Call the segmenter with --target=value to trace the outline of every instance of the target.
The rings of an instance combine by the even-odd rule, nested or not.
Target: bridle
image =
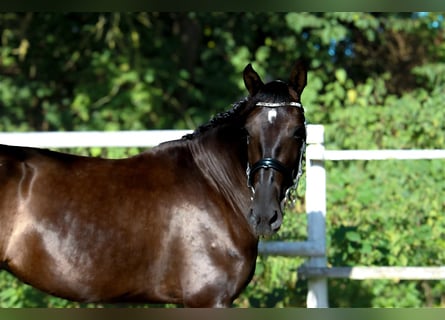
[[[283,200],[286,203],[288,199],[294,204],[294,200],[291,197],[292,192],[297,189],[299,181],[303,173],[302,166],[303,156],[306,147],[306,143],[304,140],[301,148],[297,171],[295,175],[296,168],[288,168],[283,163],[276,159],[268,157],[261,159],[251,166],[248,162],[246,173],[247,175],[247,184],[254,194],[255,190],[253,184],[255,173],[261,169],[272,169],[277,171],[284,176],[284,184],[289,185],[285,192],[285,196]],[[276,103],[266,102],[260,102],[256,103],[257,107],[273,108],[286,107],[293,107],[298,108],[304,111],[303,106],[297,102],[280,102]]]

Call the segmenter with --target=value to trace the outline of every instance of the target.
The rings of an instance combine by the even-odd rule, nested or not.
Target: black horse
[[[304,111],[299,99],[306,84],[306,67],[302,61],[297,61],[292,69],[289,82],[275,81],[264,84],[249,63],[244,72],[244,80],[249,96],[182,139],[165,143],[133,157],[115,160],[77,156],[40,149],[0,145],[0,267],[9,271],[24,282],[53,295],[72,300],[87,302],[137,302],[176,303],[191,307],[228,307],[251,280],[255,267],[259,237],[274,234],[282,223],[282,202],[299,175],[306,134]]]

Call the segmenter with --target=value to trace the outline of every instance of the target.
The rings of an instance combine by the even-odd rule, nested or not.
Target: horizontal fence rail
[[[323,159],[319,160],[330,160],[334,161],[351,160],[392,160],[390,159],[399,160],[418,160],[445,159],[445,150],[435,149],[431,150],[325,150]]]
[[[366,267],[362,266],[346,267],[332,267],[308,268],[304,266],[298,269],[298,274],[305,278],[316,277],[341,278],[347,278],[356,280],[375,279],[387,279],[410,280],[432,280],[445,279],[445,267]]]
[[[318,243],[314,241],[297,242],[285,241],[260,241],[258,249],[260,254],[267,255],[280,256],[293,257],[297,256],[314,257],[321,257],[325,256],[325,251],[322,246]]]
[[[183,136],[192,132],[191,130],[148,130],[144,131],[106,131],[62,132],[34,132],[12,133],[0,133],[0,144],[45,148],[63,148],[86,147],[152,147],[167,141],[179,139]]]

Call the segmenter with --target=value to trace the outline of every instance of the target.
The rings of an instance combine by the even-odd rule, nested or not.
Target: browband
[[[295,102],[258,102],[257,101],[256,106],[263,107],[275,108],[280,107],[290,106],[295,107],[302,108],[302,107],[301,103]]]

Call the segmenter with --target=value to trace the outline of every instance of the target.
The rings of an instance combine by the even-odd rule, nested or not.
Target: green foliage
[[[257,71],[267,80],[275,78],[287,79],[290,65],[300,55],[311,61],[308,84],[302,98],[309,123],[325,124],[326,131],[326,148],[331,149],[381,149],[444,148],[445,46],[444,42],[443,13],[412,14],[408,13],[366,13],[348,12],[334,13],[190,13],[77,13],[63,14],[41,13],[0,13],[0,131],[67,130],[121,130],[194,128],[246,94],[241,74],[246,64],[252,62]],[[327,162],[328,182],[328,261],[336,266],[373,265],[390,266],[445,265],[445,203],[441,195],[445,192],[443,160],[420,160],[416,161],[361,161]],[[329,279],[330,305],[344,307],[405,307],[444,306],[445,281],[400,281]],[[252,282],[236,302],[237,306],[273,307],[305,306],[306,282],[297,278],[296,270],[304,258],[259,257],[257,269]],[[0,272],[0,307],[75,307],[96,306],[74,303],[48,296],[20,283],[5,272]],[[304,211],[304,178],[298,191],[297,208],[287,210],[282,230],[272,239],[305,240],[307,235]],[[64,151],[87,155],[117,158],[137,153],[139,149],[76,148]]]
[[[0,272],[0,288],[4,288],[0,292],[0,307],[21,308],[30,308],[41,307],[43,306],[52,308],[73,307],[78,307],[82,305],[78,303],[73,303],[66,300],[43,294],[39,291],[27,285],[21,283],[6,272]]]

